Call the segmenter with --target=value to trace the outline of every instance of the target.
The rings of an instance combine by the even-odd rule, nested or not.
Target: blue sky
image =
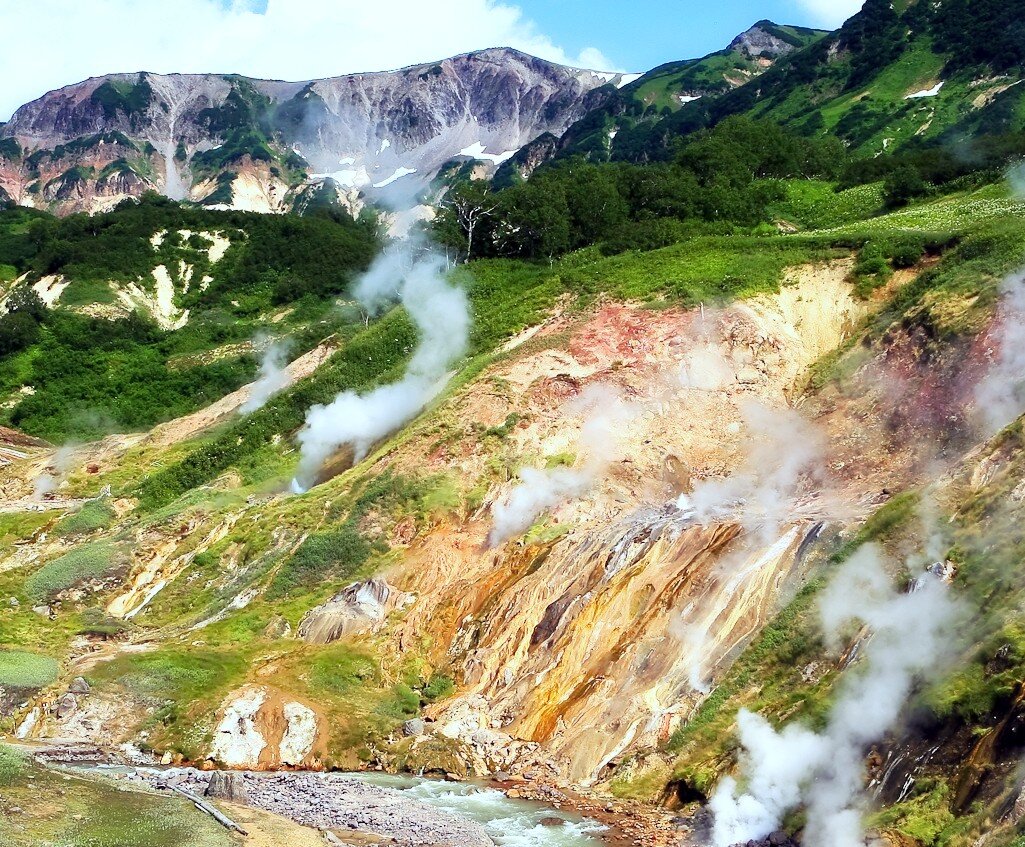
[[[588,47],[595,47],[618,66],[630,70],[643,71],[669,60],[698,57],[726,46],[733,37],[760,19],[806,26],[835,26],[858,4],[839,0],[820,0],[816,2],[796,2],[792,0],[769,0],[762,2],[747,0],[625,0],[518,0],[518,4],[545,34],[571,54],[577,54]]]
[[[402,67],[488,47],[510,46],[556,62],[596,70],[644,71],[667,61],[698,57],[725,47],[734,36],[763,17],[782,23],[837,26],[860,6],[860,0],[581,0],[329,0],[173,0],[31,0],[0,0],[0,20],[24,20],[46,39],[9,39],[0,53],[0,121],[7,119],[17,107],[53,89],[103,74],[125,72],[241,74],[259,78],[303,80]],[[168,10],[172,4],[174,23],[168,24]],[[112,33],[130,33],[130,37],[112,38]]]

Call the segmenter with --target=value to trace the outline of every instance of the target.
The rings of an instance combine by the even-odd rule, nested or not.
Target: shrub
[[[49,684],[57,678],[58,664],[54,659],[31,652],[18,650],[0,650],[0,686],[7,686],[15,688],[38,688]]]
[[[428,704],[446,698],[452,694],[455,688],[453,680],[449,677],[435,673],[431,678],[427,686],[422,691],[423,698]]]
[[[82,535],[87,534],[106,527],[110,524],[115,516],[114,510],[104,501],[93,501],[86,504],[77,512],[66,516],[60,520],[53,530],[53,534],[59,537]]]
[[[346,579],[352,577],[370,556],[371,546],[353,527],[343,526],[338,530],[310,535],[275,575],[267,594],[268,598],[279,598],[298,588],[312,588],[326,578]]]
[[[25,583],[25,591],[33,601],[46,601],[59,592],[86,580],[103,576],[112,568],[115,549],[113,545],[105,543],[94,543],[77,548],[47,563],[40,569],[28,577]]]
[[[928,187],[918,170],[912,166],[906,165],[898,168],[888,175],[884,183],[884,197],[888,206],[893,208],[907,205],[911,200],[926,195]]]

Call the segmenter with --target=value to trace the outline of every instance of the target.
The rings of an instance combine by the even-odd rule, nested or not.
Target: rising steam
[[[994,434],[1020,416],[1025,410],[1025,273],[1018,273],[1004,280],[1001,291],[1002,296],[997,313],[998,327],[996,333],[997,350],[995,359],[984,378],[978,384],[975,396],[977,412],[988,434]]]
[[[56,491],[71,467],[75,449],[74,445],[67,444],[58,448],[48,466],[32,480],[33,488],[33,499],[41,500]]]
[[[302,450],[298,472],[292,489],[300,493],[314,483],[318,470],[333,453],[345,446],[353,447],[356,462],[363,458],[374,444],[411,420],[444,385],[447,371],[467,350],[471,321],[469,303],[464,291],[449,284],[444,276],[445,260],[436,254],[418,248],[415,242],[408,240],[394,243],[382,253],[354,287],[354,297],[372,315],[397,296],[409,314],[419,333],[419,341],[405,374],[400,381],[363,394],[347,391],[340,394],[328,405],[316,405],[308,411],[305,425],[297,436]]]
[[[826,441],[819,431],[794,410],[771,408],[757,401],[747,400],[741,407],[748,435],[744,442],[745,454],[741,465],[731,476],[706,480],[696,485],[691,494],[682,494],[676,503],[679,509],[692,512],[695,520],[701,523],[719,522],[726,519],[739,520],[749,532],[757,532],[765,540],[776,534],[781,526],[793,518],[799,502],[808,500],[822,481]]]
[[[863,759],[866,747],[893,729],[916,681],[935,673],[950,650],[950,634],[962,610],[949,596],[945,582],[930,571],[914,583],[915,590],[901,594],[892,587],[878,548],[870,545],[861,549],[832,580],[819,604],[822,624],[830,646],[838,647],[843,626],[862,621],[873,632],[864,649],[864,669],[845,678],[824,730],[819,734],[795,723],[777,731],[759,716],[742,709],[737,719],[744,752],[742,759],[744,789],[731,777],[723,778],[709,804],[714,814],[713,836],[716,847],[724,847],[764,838],[779,828],[786,814],[803,805],[808,816],[803,839],[807,847],[859,847],[863,844],[862,815]]]
[[[267,344],[264,351],[257,380],[253,383],[248,400],[239,408],[240,414],[249,414],[263,407],[270,398],[291,384],[291,378],[286,368],[287,362],[288,345],[283,343],[271,343],[258,339],[255,345]]]
[[[621,428],[635,413],[618,392],[606,386],[596,385],[586,388],[578,397],[566,404],[566,413],[584,417],[579,443],[586,460],[580,468],[556,468],[544,470],[525,468],[519,472],[521,482],[492,507],[493,524],[489,536],[489,546],[495,546],[527,530],[540,515],[566,501],[583,496],[592,487],[608,466]]]

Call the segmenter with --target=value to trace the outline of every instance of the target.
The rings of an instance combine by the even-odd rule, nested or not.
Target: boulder
[[[69,687],[68,692],[75,694],[89,694],[91,689],[87,681],[83,677],[79,676],[74,679]]]
[[[206,796],[243,804],[248,801],[248,797],[243,774],[236,772],[214,771],[205,791]]]
[[[67,692],[57,701],[56,712],[58,718],[63,719],[72,715],[77,710],[78,706],[76,698],[74,694]]]
[[[406,737],[417,737],[425,735],[426,725],[423,719],[418,718],[407,720],[402,727],[402,734]]]
[[[286,638],[291,635],[291,626],[285,618],[279,615],[274,615],[264,629],[264,635],[269,638]]]

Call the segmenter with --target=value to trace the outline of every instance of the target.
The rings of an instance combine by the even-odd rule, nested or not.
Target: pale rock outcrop
[[[252,687],[239,692],[225,707],[223,716],[216,728],[210,753],[212,757],[222,762],[229,767],[251,767],[259,763],[262,753],[268,742],[256,727],[256,717],[266,698],[266,691],[258,687]]]
[[[326,644],[347,636],[376,630],[383,623],[390,612],[404,604],[407,598],[382,579],[372,579],[365,582],[350,585],[323,604],[309,611],[298,625],[298,636],[309,643]]]

